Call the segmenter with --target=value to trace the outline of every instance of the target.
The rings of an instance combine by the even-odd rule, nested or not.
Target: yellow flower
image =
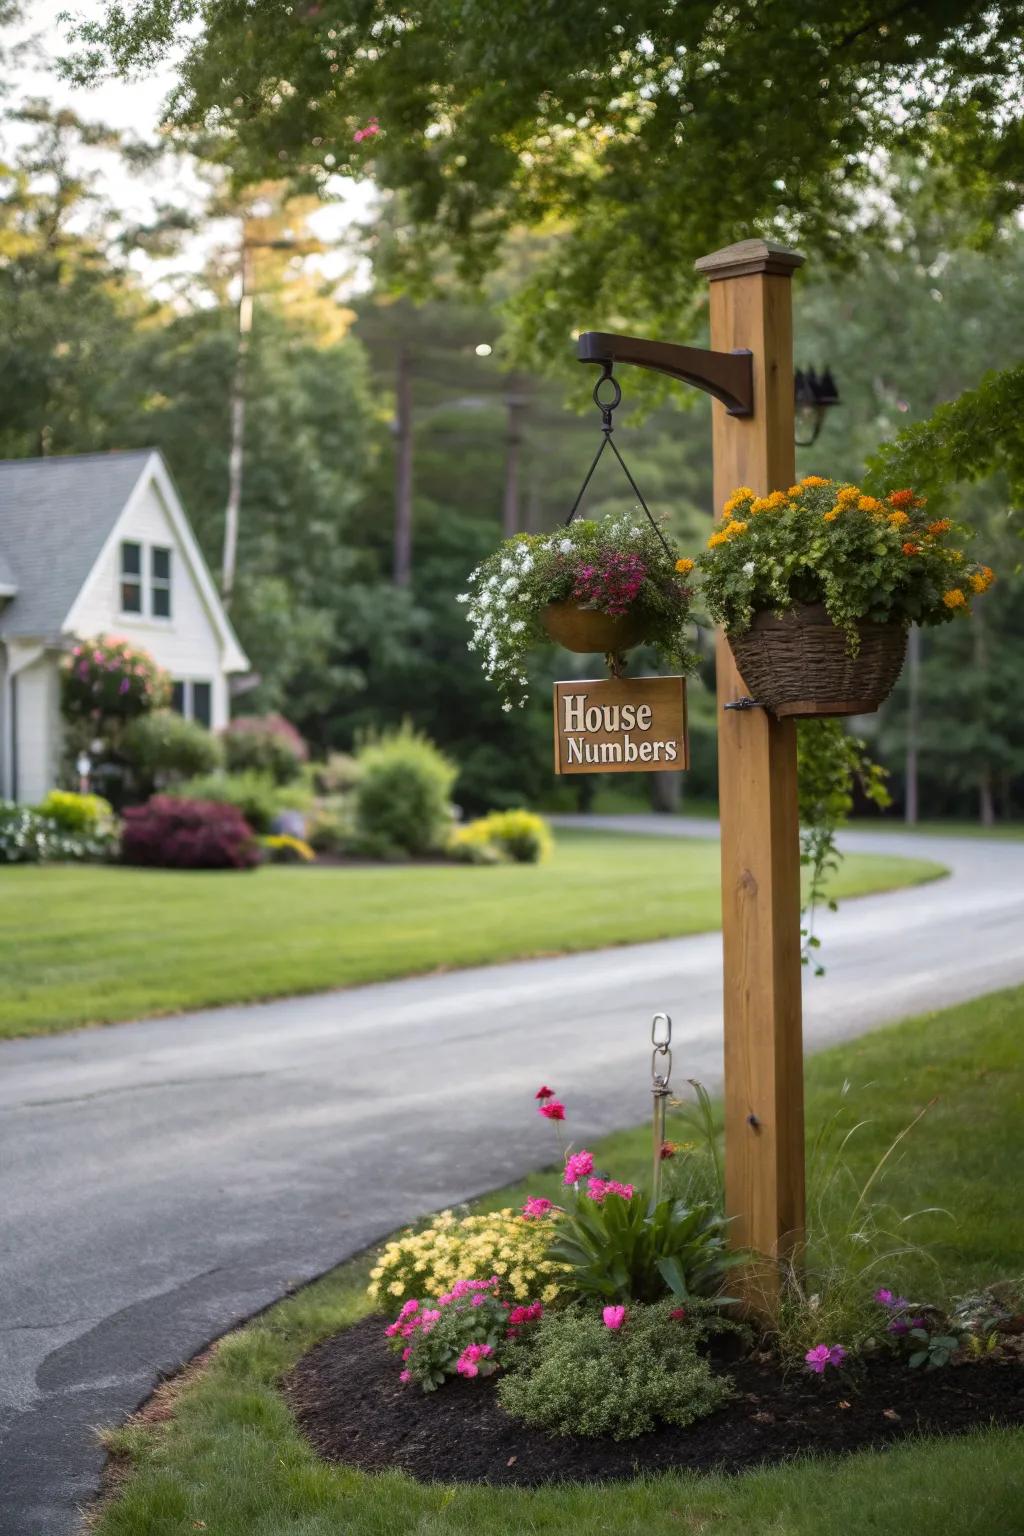
[[[722,531],[716,531],[708,538],[707,545],[708,548],[717,548],[728,541],[728,534]]]
[[[808,475],[803,478],[800,483],[802,487],[818,487],[825,486],[831,483],[829,479],[814,475]]]
[[[544,1288],[541,1294],[541,1300],[546,1304],[550,1304],[555,1300],[559,1293],[559,1288],[556,1284],[552,1283]]]
[[[396,1280],[387,1287],[389,1293],[395,1296],[401,1296],[404,1290],[404,1287],[401,1281]]]
[[[827,522],[832,522],[839,518],[843,509],[837,506],[825,514],[823,520]]]
[[[676,573],[687,574],[693,570],[695,563],[693,559],[687,558],[680,558],[675,564]]]
[[[972,587],[975,593],[984,593],[994,580],[994,573],[990,567],[981,566],[978,570],[972,573],[969,578]]]
[[[767,498],[762,498],[758,497],[752,501],[747,509],[750,515],[756,515],[768,510],[769,504]]]
[[[949,609],[956,609],[965,605],[966,599],[964,592],[958,588],[954,588],[947,591],[943,594],[943,602]]]
[[[723,513],[728,516],[745,501],[752,501],[756,494],[750,487],[742,486],[734,491],[724,504]]]
[[[794,484],[788,488],[787,495],[791,498],[797,497],[801,495],[803,490],[803,484]]]
[[[872,513],[878,513],[884,510],[882,502],[876,498],[866,495],[862,495],[858,500],[857,505],[859,510]],[[897,515],[893,513],[893,518]]]
[[[747,530],[748,524],[743,521],[731,521],[725,537],[730,538],[743,533]]]
[[[768,507],[773,509],[786,505],[787,501],[787,493],[779,490],[774,490],[766,499],[766,503]]]
[[[944,518],[936,520],[929,524],[927,531],[930,536],[939,536],[949,531],[952,525],[949,519]]]
[[[858,487],[852,485],[848,485],[841,488],[837,494],[837,504],[846,508],[859,501],[861,493]]]
[[[891,525],[895,527],[900,527],[908,524],[910,520],[908,514],[901,510],[892,511],[888,516],[888,520]]]

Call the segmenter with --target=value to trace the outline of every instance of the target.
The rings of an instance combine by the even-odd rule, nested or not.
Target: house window
[[[136,542],[124,541],[121,545],[120,571],[121,611],[127,613],[141,613],[143,608],[142,597],[142,546]]]
[[[207,680],[197,680],[173,680],[171,706],[176,712],[208,729],[212,727],[212,683]]]
[[[171,618],[171,549],[166,547],[150,546],[150,586],[151,612],[154,617]]]

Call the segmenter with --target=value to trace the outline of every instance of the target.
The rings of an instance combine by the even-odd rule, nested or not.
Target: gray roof
[[[0,635],[55,639],[114,525],[132,493],[153,450],[145,450],[35,459],[0,461],[0,583],[17,587],[17,593],[0,612]]]

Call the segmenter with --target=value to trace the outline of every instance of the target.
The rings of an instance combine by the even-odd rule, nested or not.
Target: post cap
[[[695,261],[695,270],[705,274],[709,281],[761,273],[783,275],[789,275],[804,262],[804,256],[777,243],[757,238],[752,238],[732,244]]]

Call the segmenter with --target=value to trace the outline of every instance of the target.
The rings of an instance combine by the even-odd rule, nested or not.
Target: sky
[[[68,25],[58,19],[64,11],[92,20],[104,11],[100,0],[23,0],[25,19],[14,31],[15,40],[25,45],[10,85],[7,106],[29,97],[43,97],[54,105],[70,107],[84,118],[127,130],[144,139],[155,139],[163,103],[174,83],[173,66],[169,63],[142,79],[105,81],[89,89],[77,88],[60,78],[53,62],[67,46]],[[96,176],[98,187],[130,221],[141,221],[151,214],[158,199],[198,206],[201,200],[201,183],[183,157],[172,157],[156,176],[147,178],[127,170],[118,157],[99,150],[82,151],[81,168]],[[338,284],[341,296],[367,284],[370,275],[365,265],[357,265],[354,279],[352,256],[341,244],[351,223],[363,220],[372,207],[372,187],[337,177],[331,191],[338,200],[314,215],[311,224],[316,236],[337,248],[311,260],[311,265]],[[237,242],[237,227],[230,221],[213,222],[172,262],[154,262],[137,251],[130,260],[133,267],[156,293],[171,293],[171,273],[199,269],[209,249]],[[9,142],[27,134],[19,125],[7,123],[2,126],[2,137]],[[168,184],[169,168],[175,179]]]

